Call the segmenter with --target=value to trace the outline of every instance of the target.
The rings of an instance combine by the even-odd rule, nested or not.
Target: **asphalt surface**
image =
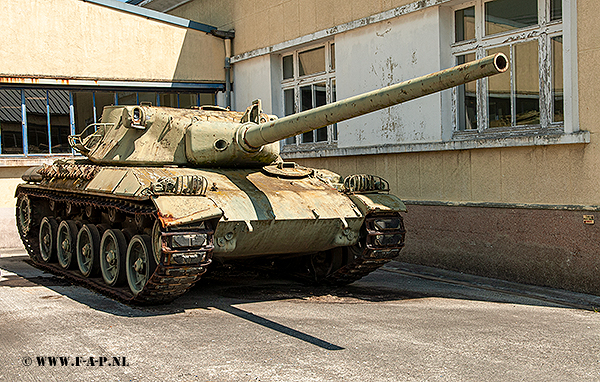
[[[600,312],[600,298],[551,289],[531,287],[394,262],[352,285],[342,288],[316,288],[250,273],[235,277],[203,281],[182,298],[166,306],[141,308],[124,305],[38,270],[25,263],[23,253],[0,253],[0,381],[442,381],[600,381]]]

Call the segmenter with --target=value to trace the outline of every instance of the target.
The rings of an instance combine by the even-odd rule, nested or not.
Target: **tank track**
[[[402,218],[398,213],[390,213],[386,214],[368,215],[365,220],[366,237],[361,247],[356,246],[348,250],[356,252],[353,260],[325,277],[325,282],[337,285],[344,285],[349,284],[362,278],[379,268],[399,255],[400,250],[404,247],[405,236],[406,232],[404,226]],[[383,231],[377,229],[373,222],[377,218],[398,218],[400,223],[396,229]],[[401,239],[392,245],[383,246],[374,239],[380,235],[397,235]]]
[[[164,265],[162,261],[160,262],[142,290],[135,296],[127,286],[121,287],[112,287],[105,284],[101,276],[93,278],[86,278],[82,276],[78,269],[72,270],[63,269],[56,263],[46,263],[41,260],[40,249],[38,234],[39,221],[32,221],[32,227],[26,235],[18,228],[23,243],[30,257],[31,263],[38,268],[56,275],[61,276],[70,281],[96,291],[111,298],[127,303],[140,305],[163,304],[171,302],[188,291],[200,278],[206,271],[206,267],[210,262],[194,265]],[[17,198],[27,196],[33,201],[40,200],[67,203],[80,207],[91,206],[95,208],[106,209],[111,208],[116,209],[126,214],[141,215],[156,217],[156,209],[152,204],[139,201],[115,199],[94,195],[95,196],[82,195],[32,187],[20,186],[17,192]],[[17,225],[19,225],[19,212],[17,207]]]
[[[304,257],[304,263],[295,263],[297,267],[305,269],[305,271],[284,271],[289,276],[301,282],[312,284],[321,284],[337,286],[347,285],[360,279],[375,271],[394,258],[398,256],[400,251],[404,246],[406,232],[404,226],[402,216],[396,212],[367,214],[361,233],[361,237],[356,245],[349,247],[340,247]],[[330,257],[326,265],[331,267],[326,275],[316,270],[311,257],[317,255]],[[398,220],[398,226],[391,229],[380,230],[373,222],[379,219],[394,219]],[[393,235],[393,240],[389,242],[382,241],[381,237]]]

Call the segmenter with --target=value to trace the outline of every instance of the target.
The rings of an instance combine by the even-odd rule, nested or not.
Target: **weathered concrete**
[[[289,282],[258,277],[205,282],[174,303],[163,307],[143,308],[128,307],[38,271],[23,262],[24,255],[2,253],[0,263],[0,381],[125,381],[305,381],[336,380],[359,381],[438,380],[489,381],[530,380],[591,381],[600,379],[600,315],[594,311],[575,309],[564,303],[598,304],[594,297],[540,288],[536,291],[487,279],[474,279],[447,272],[437,273],[431,269],[415,269],[397,262],[346,288],[316,289]],[[37,357],[66,355],[73,364],[76,357],[126,357],[129,366],[38,366]],[[442,277],[452,282],[439,282]]]

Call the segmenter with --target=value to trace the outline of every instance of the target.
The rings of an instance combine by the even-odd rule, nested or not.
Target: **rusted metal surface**
[[[353,194],[349,196],[361,210],[363,214],[379,212],[406,212],[406,207],[402,201],[396,196],[389,194],[368,193],[370,194]]]
[[[75,179],[82,179],[89,180],[93,179],[100,169],[94,165],[88,165],[76,164],[72,161],[65,161],[57,160],[51,165],[43,165],[38,171],[42,177],[50,179],[56,177],[56,178]]]
[[[196,222],[210,219],[219,218],[224,213],[217,207],[213,201],[205,197],[182,196],[170,195],[165,195],[152,198],[153,203],[157,206],[158,216],[164,227],[170,227],[195,223]]]

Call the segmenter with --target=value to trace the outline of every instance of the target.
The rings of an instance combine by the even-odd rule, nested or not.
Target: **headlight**
[[[397,230],[402,229],[402,220],[399,218],[380,218],[382,219],[377,219],[373,221],[374,224],[376,229],[383,231],[384,230]]]
[[[172,249],[187,247],[202,247],[206,243],[207,239],[207,234],[183,234],[181,235],[173,235],[171,238],[172,241],[171,246]]]

